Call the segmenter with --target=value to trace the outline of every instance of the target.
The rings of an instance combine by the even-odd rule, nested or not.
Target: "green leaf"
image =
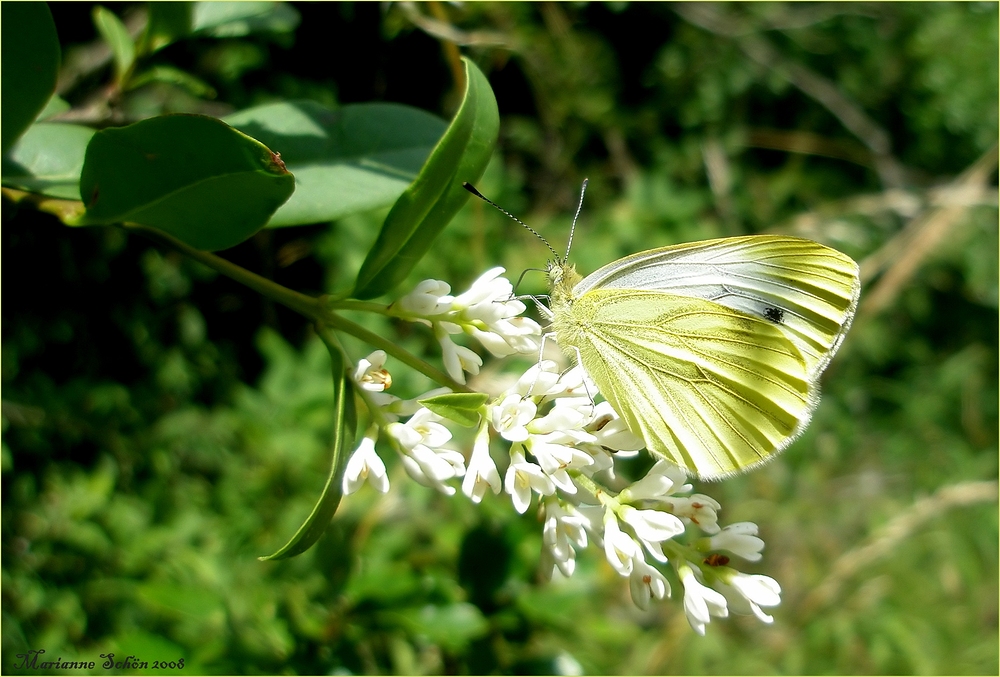
[[[264,143],[277,152],[296,177],[296,193],[272,217],[269,226],[287,226],[330,221],[350,214],[391,205],[411,182],[447,127],[443,120],[422,110],[398,104],[382,103],[347,105],[334,111],[310,100],[270,104],[241,111],[225,118],[227,123]]]
[[[0,5],[2,16],[0,23],[0,62],[3,66],[0,81],[0,94],[3,102],[0,123],[0,143],[3,153],[7,151],[36,118],[54,92],[60,60],[60,48],[52,16],[46,4],[41,2],[13,2]]]
[[[471,195],[461,186],[463,182],[475,183],[483,173],[494,149],[499,129],[499,116],[495,98],[486,78],[472,62],[463,57],[466,68],[466,89],[460,109],[414,181],[396,202],[386,219],[375,243],[359,271],[353,295],[359,299],[374,298],[391,290],[401,282],[430,247],[438,234],[450,221]]]
[[[95,134],[87,150],[80,186],[82,199],[88,208],[79,225],[104,224],[130,221],[158,228],[194,247],[209,250],[225,249],[242,242],[264,226],[276,209],[289,198],[294,189],[294,178],[267,147],[216,119],[197,115],[168,115],[149,119],[125,127],[104,129]]]
[[[322,492],[310,515],[287,543],[273,554],[257,558],[261,560],[285,559],[300,554],[308,549],[317,541],[333,518],[343,494],[342,481],[356,430],[357,419],[354,402],[353,383],[346,370],[343,355],[339,349],[328,344],[332,365],[334,384],[332,458],[330,472]]]
[[[93,8],[92,15],[95,26],[111,49],[115,63],[116,81],[122,84],[135,60],[135,45],[125,26],[117,16],[109,10],[99,5]]]
[[[2,184],[59,198],[77,200],[80,195],[80,177],[87,147],[96,130],[78,125],[42,122],[32,125],[3,159],[2,170]]]
[[[183,586],[166,582],[147,581],[138,585],[136,590],[139,600],[143,603],[160,610],[168,611],[171,615],[182,616],[204,617],[213,613],[219,612],[224,606],[224,601],[212,590],[202,587]]]
[[[450,393],[418,401],[433,412],[459,424],[468,427],[476,425],[479,421],[481,410],[490,397],[486,394],[480,393]]]
[[[417,608],[405,609],[398,612],[398,617],[411,632],[424,637],[433,645],[437,645],[449,651],[458,652],[465,648],[470,642],[485,635],[489,630],[490,625],[479,608],[469,603],[461,602],[441,606],[428,604]]]
[[[68,111],[71,109],[70,104],[56,94],[53,94],[35,119],[36,123]]]
[[[151,82],[161,82],[181,87],[193,96],[203,98],[212,98],[216,97],[216,91],[208,84],[190,73],[168,65],[156,65],[130,78],[126,88],[131,91]]]
[[[141,53],[152,53],[191,33],[193,28],[194,3],[177,1],[175,2],[152,2],[147,5],[149,13],[148,23],[141,42]]]
[[[208,34],[217,37],[239,37],[255,33],[291,33],[299,24],[301,18],[297,10],[285,3],[273,2],[197,2],[194,7],[193,26],[194,31]]]

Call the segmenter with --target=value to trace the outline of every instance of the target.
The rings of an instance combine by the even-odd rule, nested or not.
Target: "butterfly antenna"
[[[521,225],[540,240],[550,251],[558,261],[558,254],[546,239],[535,230],[513,215],[492,201],[481,194],[474,186],[467,182],[463,182],[463,186],[466,190],[485,202],[489,204],[507,216]]]
[[[588,177],[583,180],[578,206],[572,222],[571,229],[567,245],[565,256],[561,263],[565,264],[568,260],[574,234],[578,219],[582,210],[584,195],[589,181]]]

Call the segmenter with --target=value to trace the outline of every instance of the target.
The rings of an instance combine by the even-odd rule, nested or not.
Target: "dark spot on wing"
[[[764,317],[769,320],[777,324],[781,324],[785,313],[780,308],[772,307],[766,307],[764,311]]]

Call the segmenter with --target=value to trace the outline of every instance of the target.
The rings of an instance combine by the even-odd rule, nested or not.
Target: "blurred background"
[[[762,561],[746,569],[778,579],[784,596],[770,627],[745,617],[714,620],[703,638],[691,632],[677,599],[640,613],[622,580],[591,547],[572,579],[544,582],[538,572],[542,527],[532,512],[519,518],[501,496],[476,505],[416,486],[395,466],[388,496],[366,489],[348,499],[316,547],[291,561],[258,562],[285,542],[309,512],[327,476],[331,386],[327,354],[304,319],[177,255],[114,228],[70,229],[45,214],[3,203],[2,410],[2,670],[17,674],[15,653],[45,648],[47,659],[96,660],[101,653],[185,662],[184,674],[208,674],[996,674],[998,670],[998,468],[997,3],[277,3],[245,30],[181,40],[151,58],[186,75],[121,92],[109,90],[113,64],[91,21],[92,2],[50,3],[64,52],[59,92],[74,107],[64,118],[102,127],[173,111],[220,115],[269,101],[310,98],[330,106],[367,101],[398,101],[450,118],[458,99],[455,82],[458,54],[470,55],[492,82],[501,114],[500,144],[479,188],[562,248],[583,177],[591,179],[572,258],[584,274],[624,254],[683,241],[766,231],[811,237],[848,253],[860,262],[865,287],[854,327],[823,379],[823,400],[807,432],[775,462],[744,476],[697,488],[722,502],[721,522],[754,521],[767,544]],[[325,224],[263,231],[222,256],[301,292],[326,293],[349,285],[387,210]],[[471,199],[412,276],[446,280],[458,291],[495,264],[512,276],[545,265],[545,246],[491,208]],[[365,321],[434,363],[437,343],[422,327]],[[401,367],[393,371],[394,393],[411,398],[431,384]],[[109,3],[136,36],[146,22],[144,4]],[[494,389],[505,373],[488,360],[478,386]],[[528,272],[519,292],[543,293],[545,276]]]

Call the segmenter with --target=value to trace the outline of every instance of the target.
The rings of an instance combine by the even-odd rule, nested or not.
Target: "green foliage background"
[[[153,62],[191,76],[122,92],[103,115],[115,125],[172,110],[224,115],[252,105],[303,97],[329,106],[376,101],[407,103],[448,118],[454,113],[456,50],[431,34],[457,39],[490,79],[502,115],[499,147],[479,188],[561,247],[582,177],[592,179],[572,258],[585,273],[628,252],[688,240],[763,231],[804,235],[834,245],[861,261],[865,284],[859,318],[824,379],[824,397],[807,432],[774,464],[702,490],[722,501],[724,522],[756,521],[768,546],[755,571],[777,578],[784,592],[772,626],[737,617],[711,623],[704,639],[691,633],[679,604],[668,601],[643,614],[633,607],[624,582],[591,550],[571,580],[539,580],[540,525],[531,513],[518,518],[501,497],[476,505],[419,488],[394,466],[390,494],[349,496],[317,547],[290,561],[258,562],[285,542],[308,513],[327,474],[332,392],[327,352],[304,320],[201,266],[116,228],[71,229],[44,214],[3,202],[3,393],[2,632],[4,672],[18,673],[16,653],[44,648],[48,659],[97,660],[100,653],[186,661],[185,674],[505,673],[691,674],[997,674],[997,458],[997,7],[996,3],[772,4],[731,5],[470,3],[445,4],[306,3],[282,10],[285,21],[241,35],[199,35],[157,51]],[[286,286],[312,293],[349,287],[388,209],[323,224],[263,231],[223,255]],[[410,277],[444,279],[458,290],[496,263],[513,275],[543,264],[548,252],[515,224],[478,202],[466,204]],[[89,2],[52,5],[67,70],[95,45]],[[65,85],[61,95],[79,111],[116,71],[109,59]],[[435,362],[436,342],[421,328],[357,319]],[[393,391],[406,398],[429,388],[426,378],[395,368]],[[488,361],[477,387],[498,390],[505,376]],[[141,21],[142,5],[109,5],[128,24]],[[542,293],[542,276],[528,274],[519,292]]]

